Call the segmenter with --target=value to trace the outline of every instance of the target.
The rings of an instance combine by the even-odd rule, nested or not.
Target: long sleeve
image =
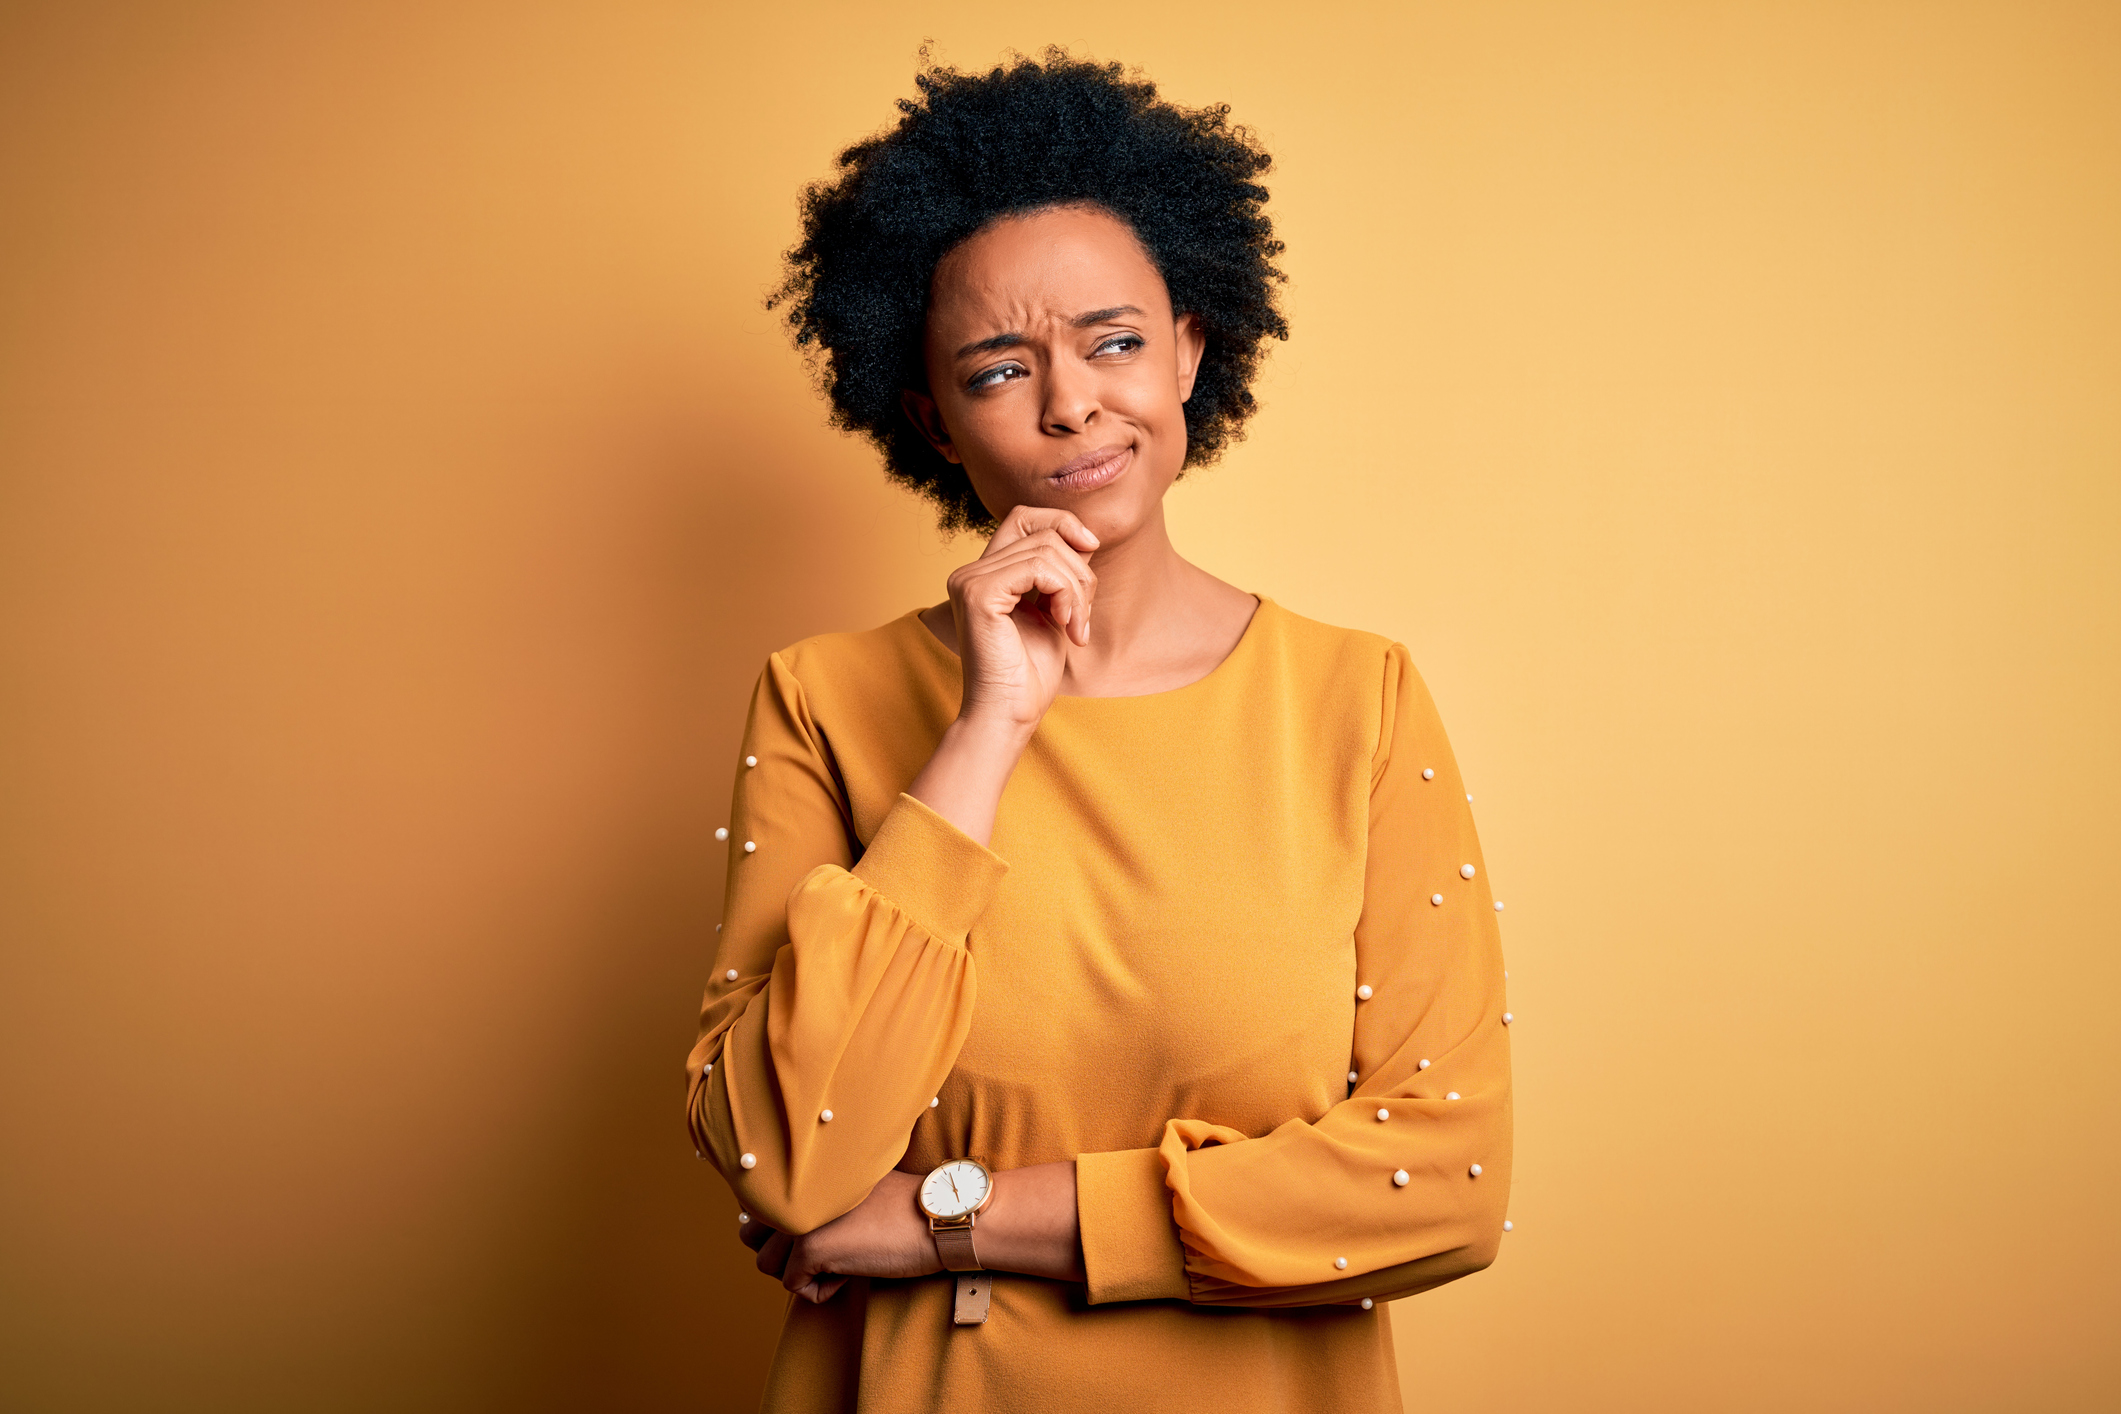
[[[1178,1296],[1204,1305],[1289,1306],[1406,1296],[1486,1267],[1497,1254],[1511,1173],[1511,1103],[1504,984],[1497,920],[1461,779],[1431,700],[1400,645],[1386,653],[1380,735],[1372,768],[1363,907],[1355,938],[1357,993],[1349,1097],[1311,1123],[1294,1117],[1259,1138],[1197,1119],[1171,1119],[1159,1148],[1079,1156],[1078,1191],[1091,1302]]]
[[[786,1232],[809,1232],[856,1206],[903,1155],[912,1130],[951,1069],[973,1021],[977,980],[965,938],[1008,868],[1004,862],[920,802],[901,793],[863,849],[831,753],[801,685],[779,654],[763,672],[752,702],[730,815],[727,902],[696,1044],[688,1061],[687,1118],[695,1143],[729,1182],[748,1211]]]

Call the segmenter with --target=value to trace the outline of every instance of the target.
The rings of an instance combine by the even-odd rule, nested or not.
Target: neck
[[[1180,556],[1170,539],[1161,504],[1151,519],[1122,541],[1105,541],[1089,561],[1097,579],[1089,646],[1069,650],[1069,677],[1106,674],[1142,657],[1160,657],[1168,652],[1168,639],[1198,611],[1196,603],[1216,581]]]

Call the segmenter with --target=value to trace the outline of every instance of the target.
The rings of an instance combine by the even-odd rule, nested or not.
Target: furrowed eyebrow
[[[957,350],[956,357],[960,359],[975,355],[999,351],[1025,342],[1024,336],[1017,332],[1007,332],[966,344]]]
[[[1027,342],[1023,333],[1013,331],[998,334],[966,344],[958,349],[955,356],[960,359],[1000,351]],[[1082,329],[1116,321],[1120,315],[1141,315],[1142,311],[1135,306],[1121,305],[1092,311],[1075,317],[1071,322],[1073,327]]]

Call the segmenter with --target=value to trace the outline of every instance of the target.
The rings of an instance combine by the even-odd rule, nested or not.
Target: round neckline
[[[1189,683],[1151,693],[1108,696],[1094,696],[1060,693],[1053,700],[1053,708],[1064,702],[1103,703],[1140,703],[1167,699],[1205,687],[1227,671],[1253,644],[1269,611],[1277,607],[1269,597],[1251,591],[1257,604],[1238,640],[1221,660],[1205,674]],[[961,681],[962,661],[959,655],[941,642],[920,617],[923,610],[915,609],[904,616],[911,628]]]

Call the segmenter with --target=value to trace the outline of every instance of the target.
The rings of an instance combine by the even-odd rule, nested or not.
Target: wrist
[[[1033,730],[989,718],[963,717],[947,726],[932,756],[906,790],[983,847],[990,843],[1001,796]]]
[[[1021,723],[999,710],[965,709],[945,730],[938,749],[953,747],[981,754],[1005,754],[1011,764],[1027,745],[1037,729],[1038,722]]]

